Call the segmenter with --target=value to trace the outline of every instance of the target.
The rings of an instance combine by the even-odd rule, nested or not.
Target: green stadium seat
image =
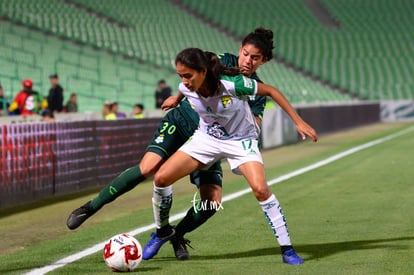
[[[33,67],[22,64],[17,65],[17,73],[18,79],[24,79],[29,78],[33,80],[34,84],[34,89],[45,94],[47,93],[47,92],[43,84],[43,81],[48,78],[45,76],[41,67]]]
[[[13,55],[14,57],[13,50],[13,49],[4,45],[5,46],[0,46],[0,58],[2,58],[8,60],[13,60]]]
[[[43,75],[36,75],[42,85],[48,85],[47,76],[50,71],[57,71],[67,81],[72,78],[85,79],[85,96],[94,93],[92,85],[100,85],[107,95],[122,100],[123,80],[134,82],[140,87],[141,99],[151,101],[156,81],[161,78],[171,79],[174,84],[178,80],[174,73],[172,63],[177,52],[186,47],[193,46],[216,52],[236,52],[240,43],[164,0],[125,0],[121,1],[105,0],[73,0],[78,3],[129,27],[122,27],[65,1],[44,0],[35,2],[28,0],[0,1],[2,8],[0,14],[15,22],[26,24],[56,35],[46,36],[35,31],[9,24],[0,24],[1,37],[9,37],[7,46],[0,46],[0,59],[15,60],[20,64],[32,59],[26,65],[43,68]],[[405,89],[409,88],[414,64],[411,49],[413,35],[408,26],[412,23],[409,0],[402,0],[390,5],[386,0],[372,1],[322,0],[330,12],[342,22],[343,28],[339,30],[327,30],[318,22],[301,1],[288,1],[278,0],[263,2],[261,6],[247,0],[228,1],[214,0],[180,0],[184,3],[218,24],[239,36],[243,36],[259,25],[274,29],[276,36],[276,52],[278,56],[358,95],[378,98],[375,92],[382,92],[389,98],[388,91],[395,91],[395,98],[406,98]],[[291,100],[315,102],[338,100],[346,101],[350,98],[300,75],[282,65],[271,61],[259,72],[265,82],[281,88]],[[56,39],[58,35],[75,42],[87,43],[87,47]],[[6,74],[18,78],[22,72],[12,67]],[[148,63],[146,65],[121,59],[120,55]],[[38,16],[34,17],[23,12],[28,8]],[[365,21],[370,22],[370,32],[363,26]],[[106,51],[117,55],[116,61]],[[33,42],[32,50],[28,45],[25,41]],[[93,50],[88,46],[97,47],[101,51]],[[148,64],[158,66],[150,69]],[[239,12],[234,13],[235,4]]]
[[[3,75],[9,77],[16,77],[17,79],[17,69],[18,67],[16,63],[15,62],[8,59],[4,59],[0,58],[1,64],[2,64],[0,67],[0,75]]]
[[[374,92],[368,92],[372,82],[380,80],[391,85],[409,81],[411,78],[406,76],[406,71],[413,71],[412,49],[407,45],[412,45],[414,40],[412,29],[413,22],[412,11],[412,3],[408,0],[399,1],[391,4],[386,0],[374,1],[322,0],[323,3],[335,17],[342,22],[342,30],[326,30],[305,7],[302,1],[285,1],[281,0],[269,1],[258,6],[247,0],[241,0],[236,2],[213,0],[208,1],[204,0],[197,1],[181,0],[188,6],[196,10],[220,25],[241,36],[256,26],[261,25],[275,30],[277,42],[277,54],[286,60],[342,87],[352,89],[352,93],[373,98],[378,98]],[[358,69],[357,77],[352,64],[343,61],[359,59],[362,63]],[[375,59],[384,57],[387,62],[386,66],[378,68]],[[398,56],[403,56],[407,59],[402,61],[401,66],[394,66]],[[413,98],[400,93],[395,95],[395,98]],[[243,22],[249,22],[250,25],[240,23],[239,17],[244,18]],[[236,4],[239,12],[234,13],[232,8]]]

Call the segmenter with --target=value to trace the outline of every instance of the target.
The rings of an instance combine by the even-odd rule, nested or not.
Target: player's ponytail
[[[237,67],[227,67],[223,65],[220,61],[220,60],[216,54],[211,52],[205,51],[204,53],[209,63],[209,67],[212,74],[215,78],[219,79],[221,74],[222,75],[228,75],[232,76],[240,74],[240,69]]]
[[[232,76],[240,74],[240,69],[236,67],[227,67],[223,65],[222,65],[217,55],[211,52],[206,51],[204,54],[209,63],[207,69],[206,81],[209,88],[212,92],[217,92],[220,78],[221,75],[228,75]]]
[[[250,33],[244,38],[242,42],[242,46],[249,44],[253,45],[260,50],[263,55],[264,59],[267,61],[271,60],[273,57],[273,52],[274,46],[273,41],[274,35],[272,30],[266,29],[262,27],[257,27],[254,31]]]

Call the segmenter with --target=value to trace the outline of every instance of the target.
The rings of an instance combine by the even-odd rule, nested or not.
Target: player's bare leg
[[[251,161],[238,166],[240,171],[246,179],[251,187],[255,196],[259,202],[266,218],[281,248],[283,262],[285,263],[294,265],[303,263],[303,259],[297,255],[292,246],[287,226],[286,220],[279,202],[276,197],[269,188],[266,181],[264,169],[262,163]]]

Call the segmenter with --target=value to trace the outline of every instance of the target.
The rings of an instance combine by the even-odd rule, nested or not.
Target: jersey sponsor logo
[[[224,108],[228,108],[232,106],[233,105],[233,101],[231,96],[222,96],[221,99],[222,104]]]
[[[154,143],[160,144],[158,143],[163,143],[164,139],[164,134],[160,134],[154,141],[156,142]]]
[[[207,130],[207,134],[221,140],[226,140],[230,138],[230,136],[227,132],[224,127],[219,124],[219,123],[216,122],[211,125],[208,126]]]
[[[252,87],[253,89],[253,81],[251,79],[244,76],[243,75],[244,87],[251,89]]]

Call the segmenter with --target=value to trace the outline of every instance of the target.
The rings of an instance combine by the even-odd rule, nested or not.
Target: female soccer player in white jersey
[[[168,100],[162,105],[166,109],[175,107],[185,95],[200,117],[200,126],[189,141],[185,144],[162,165],[154,177],[153,208],[157,231],[144,248],[143,257],[149,259],[159,251],[160,239],[164,236],[174,234],[174,230],[169,224],[169,213],[172,202],[172,183],[198,169],[208,168],[212,164],[219,160],[226,158],[233,172],[243,175],[247,180],[264,212],[267,220],[281,247],[290,248],[282,251],[283,262],[291,264],[303,264],[303,259],[297,255],[291,243],[284,216],[278,201],[267,185],[261,154],[258,147],[259,128],[252,114],[248,104],[248,96],[260,95],[272,97],[291,118],[303,139],[308,136],[316,143],[317,135],[313,128],[303,121],[283,95],[274,87],[257,82],[240,74],[239,68],[227,68],[221,65],[218,58],[215,54],[195,48],[188,48],[178,54],[175,61],[177,72],[182,81],[179,87],[179,96],[173,100]]]

